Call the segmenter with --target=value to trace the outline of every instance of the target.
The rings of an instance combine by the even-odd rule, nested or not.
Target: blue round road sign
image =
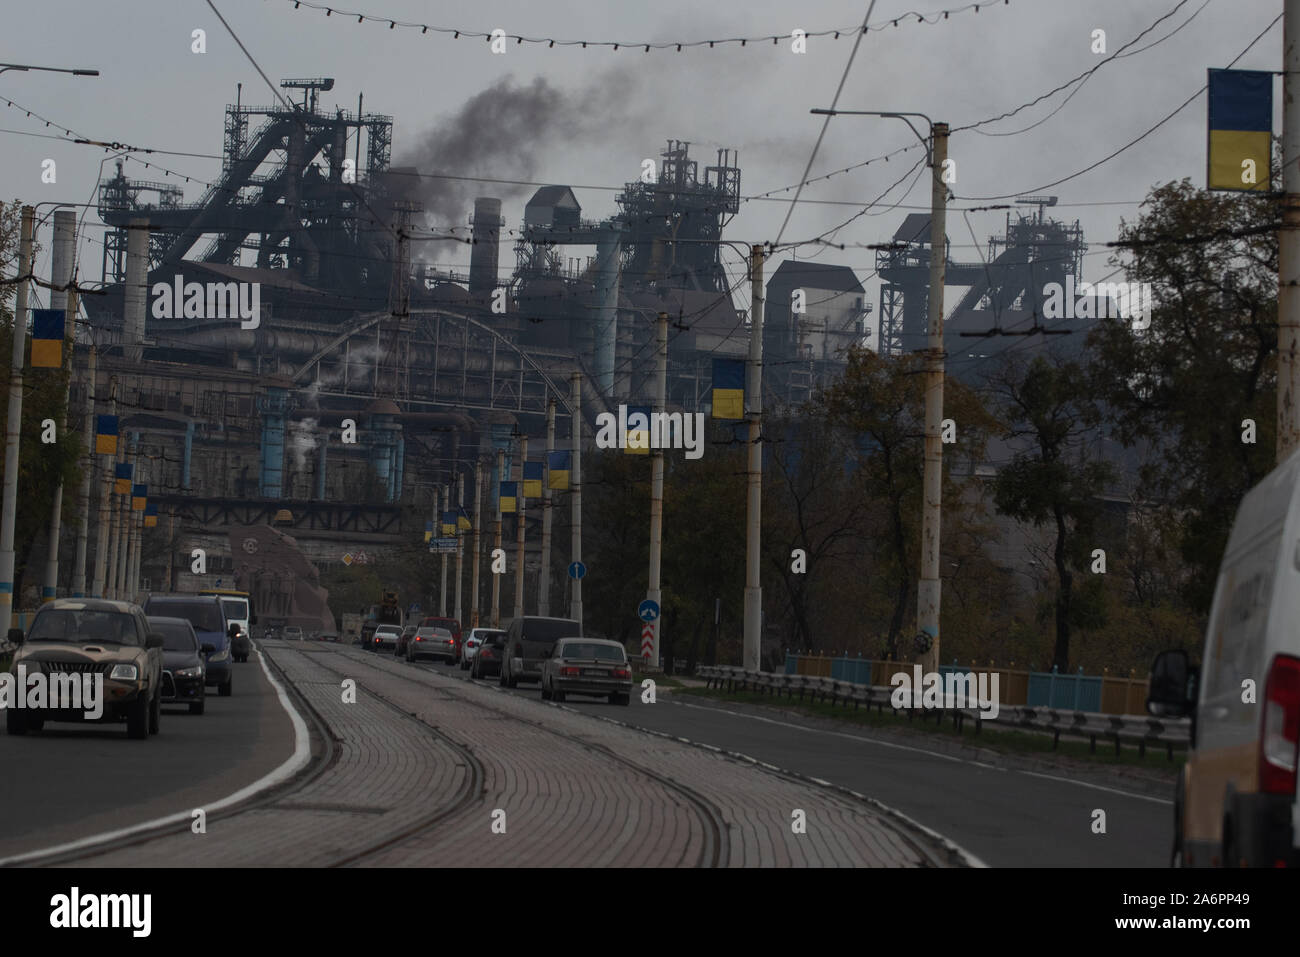
[[[581,562],[573,562],[568,567],[568,576],[574,579],[580,579],[584,577],[587,570],[585,564]]]
[[[660,608],[659,604],[651,599],[646,599],[639,604],[637,615],[640,619],[646,622],[651,622],[657,619],[660,613]]]

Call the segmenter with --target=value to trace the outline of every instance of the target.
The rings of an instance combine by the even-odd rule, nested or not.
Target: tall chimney
[[[472,227],[473,245],[471,251],[469,290],[474,295],[489,295],[496,286],[498,279],[499,240],[501,225],[501,199],[480,197],[475,200]]]

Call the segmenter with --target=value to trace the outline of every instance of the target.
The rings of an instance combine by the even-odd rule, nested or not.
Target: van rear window
[[[571,620],[555,620],[540,619],[522,622],[521,635],[522,640],[532,642],[544,642],[550,644],[561,638],[581,636],[581,627],[578,622]]]

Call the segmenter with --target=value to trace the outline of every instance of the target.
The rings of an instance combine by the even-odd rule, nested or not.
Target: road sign
[[[640,603],[637,613],[639,618],[645,622],[653,622],[659,617],[660,611],[660,607],[658,603],[651,599],[646,599]]]
[[[652,621],[647,621],[643,626],[642,633],[641,654],[644,661],[647,666],[652,664],[651,659],[653,654],[655,626]]]
[[[457,542],[455,538],[438,538],[431,540],[428,551],[438,554],[453,554],[457,551],[456,546]]]
[[[569,565],[568,570],[569,577],[576,579],[580,579],[584,577],[587,570],[585,564],[581,562],[574,562]]]

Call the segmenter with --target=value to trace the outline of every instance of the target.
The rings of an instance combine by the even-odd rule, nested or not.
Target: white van
[[[1200,668],[1192,668],[1184,651],[1161,652],[1154,663],[1147,708],[1156,716],[1192,715],[1192,745],[1175,793],[1175,830],[1172,860],[1175,866],[1300,866],[1300,807],[1297,803],[1297,744],[1300,739],[1300,452],[1290,456],[1244,497],[1236,515],[1218,574]]]

